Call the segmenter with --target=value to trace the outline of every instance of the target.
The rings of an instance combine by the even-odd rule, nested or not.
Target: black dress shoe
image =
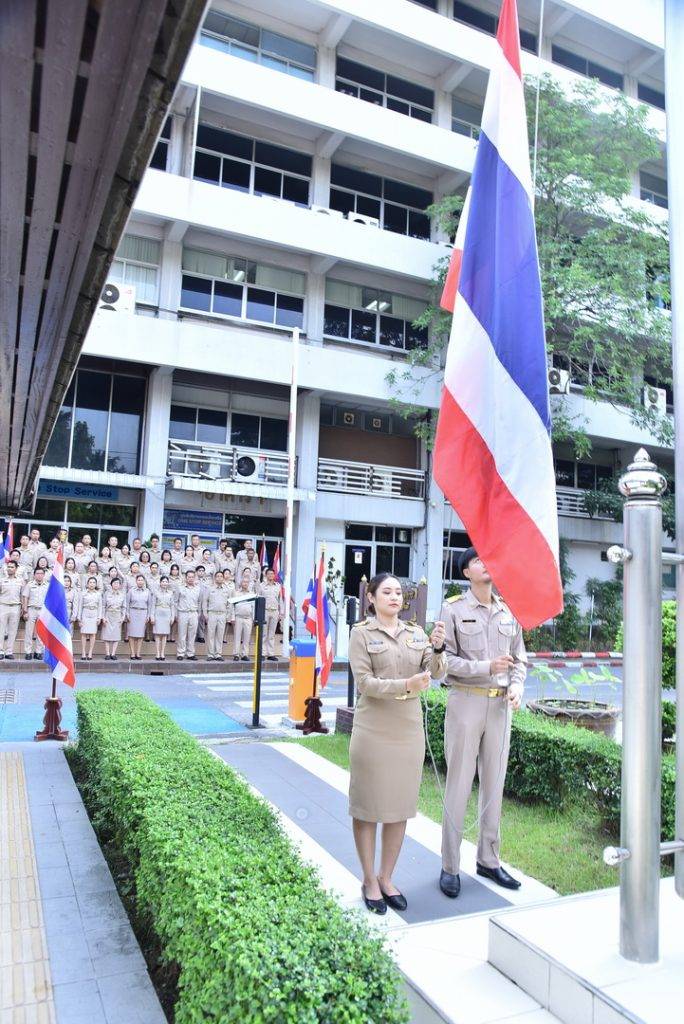
[[[6,660],[14,660],[14,655],[12,654],[7,654],[4,656]]]
[[[476,869],[478,875],[488,878],[503,887],[512,890],[516,890],[520,888],[521,884],[519,880],[513,878],[506,870],[501,867],[491,868],[478,864]]]
[[[440,874],[439,885],[442,892],[450,898],[456,898],[460,895],[461,885],[459,874],[451,874],[442,869]]]
[[[361,890],[363,899],[367,909],[371,912],[380,915],[385,915],[387,911],[387,905],[384,898],[377,900],[367,898],[365,891],[365,886],[362,886]]]
[[[394,910],[402,912],[407,909],[407,900],[400,892],[396,894],[392,895],[385,893],[381,888],[380,890],[383,898],[388,906]]]
[[[33,660],[32,655],[30,654],[25,654],[25,660],[29,661]]]

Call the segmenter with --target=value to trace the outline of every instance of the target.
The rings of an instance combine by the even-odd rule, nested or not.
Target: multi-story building
[[[173,537],[198,533],[212,546],[220,536],[265,538],[271,551],[284,532],[292,328],[301,329],[293,561],[295,596],[306,588],[317,543],[324,542],[354,594],[361,576],[385,569],[429,583],[429,608],[436,609],[465,537],[462,525],[432,480],[429,453],[390,402],[408,350],[425,343],[425,333],[413,325],[429,298],[433,268],[449,247],[424,212],[429,203],[465,185],[471,173],[496,25],[497,0],[388,0],[374,5],[353,0],[215,0],[198,35],[110,276],[135,289],[135,312],[98,310],[45,459],[34,520],[38,525],[68,523],[72,534],[89,531],[100,544],[108,534]],[[653,124],[665,139],[661,10],[657,0],[615,4],[606,0],[548,0],[540,41],[538,0],[519,0],[524,71],[548,70],[565,82],[586,75],[649,105]],[[568,452],[556,451],[560,532],[569,542],[578,591],[589,576],[610,577],[604,549],[620,537],[620,526],[610,521],[587,518],[581,492],[626,464],[637,445],[646,443],[666,469],[673,459],[609,403],[586,403],[581,385],[570,381],[570,403],[586,415],[594,445],[591,459],[577,463]],[[664,162],[644,168],[634,187],[635,201],[668,206]],[[439,369],[427,367],[415,379],[419,403],[436,410],[439,400]]]

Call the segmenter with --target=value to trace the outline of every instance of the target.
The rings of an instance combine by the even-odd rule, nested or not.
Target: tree
[[[549,74],[540,81],[535,216],[544,302],[547,348],[569,369],[573,380],[584,385],[584,396],[592,401],[608,401],[627,410],[632,421],[651,430],[661,444],[672,443],[671,420],[643,407],[641,396],[644,375],[665,384],[671,380],[669,321],[662,308],[669,302],[667,231],[655,218],[635,208],[631,186],[640,165],[660,156],[657,137],[647,124],[647,107],[630,102],[620,91],[609,95],[591,80],[578,83],[569,97]],[[415,366],[431,366],[441,376],[441,353],[447,343],[451,317],[436,305],[448,263],[444,259],[436,268],[433,301],[419,323],[432,328],[429,347],[409,353],[407,367],[391,374],[388,380],[407,389]],[[578,458],[592,450],[584,422],[575,417],[566,396],[552,396],[553,440],[572,444]],[[429,212],[452,237],[464,200],[453,195],[435,204]],[[417,431],[423,438],[430,435],[430,418],[418,404],[396,402],[401,414],[419,419]],[[533,140],[537,79],[526,82],[529,139]]]

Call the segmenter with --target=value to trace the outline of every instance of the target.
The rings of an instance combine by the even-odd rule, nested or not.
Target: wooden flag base
[[[66,741],[69,739],[69,732],[65,730],[60,730],[61,720],[61,716],[62,700],[56,696],[56,681],[53,677],[53,682],[52,695],[45,700],[45,713],[43,725],[43,729],[35,733],[34,741],[43,741],[47,740]]]
[[[312,733],[316,733],[327,734],[330,730],[321,723],[321,713],[322,703],[320,698],[311,696],[305,699],[306,713],[304,721],[301,725],[297,724],[297,728],[302,730],[304,736]]]

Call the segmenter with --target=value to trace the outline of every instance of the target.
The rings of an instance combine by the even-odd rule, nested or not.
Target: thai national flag
[[[306,593],[302,603],[301,608],[303,615],[305,627],[312,633],[309,623],[309,610],[314,588],[314,579],[312,575],[309,581]]]
[[[36,631],[45,647],[43,659],[51,668],[54,677],[73,687],[76,683],[72,650],[72,639],[69,627],[64,582],[64,562],[63,547],[60,545],[46,594],[44,604],[36,624]]]
[[[543,312],[535,229],[517,15],[515,0],[503,1],[474,169],[456,297],[434,453],[435,479],[457,512],[506,603],[524,627],[531,628],[561,612],[563,605],[558,559],[558,533],[552,453]]]
[[[262,539],[262,543],[260,549],[259,560],[262,571],[268,566],[268,559],[266,546],[265,539]]]
[[[0,535],[0,558],[4,557],[4,561],[9,561],[11,552],[14,548],[13,533],[13,522],[10,520],[8,524],[6,536]]]
[[[322,554],[313,587],[313,591],[307,614],[306,628],[315,636],[316,642],[315,664],[321,690],[326,685],[333,662],[332,643],[330,628],[330,621],[327,591],[325,584],[325,566],[324,557]]]

